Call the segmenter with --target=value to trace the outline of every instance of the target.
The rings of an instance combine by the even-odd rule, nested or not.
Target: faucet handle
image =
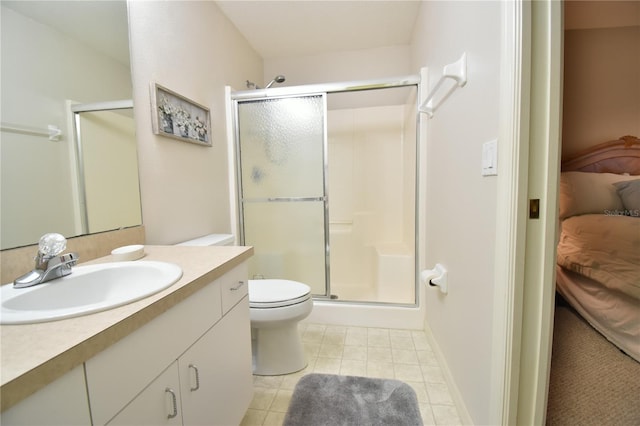
[[[57,255],[65,250],[67,241],[66,241],[65,237],[60,234],[56,233],[46,233],[39,241],[39,252],[46,257],[52,257]]]
[[[53,268],[59,264],[63,264],[66,266],[71,267],[76,265],[79,258],[78,253],[68,253],[55,257],[49,262],[49,268]]]

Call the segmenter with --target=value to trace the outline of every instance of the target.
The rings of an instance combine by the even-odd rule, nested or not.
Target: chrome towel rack
[[[442,76],[431,90],[426,98],[420,106],[419,111],[428,115],[429,119],[433,117],[434,113],[445,100],[459,87],[463,87],[467,81],[467,68],[466,51],[458,61],[447,65],[444,67]],[[454,80],[455,84],[449,88],[445,95],[440,98],[440,100],[434,103],[434,99],[440,88],[447,79]]]

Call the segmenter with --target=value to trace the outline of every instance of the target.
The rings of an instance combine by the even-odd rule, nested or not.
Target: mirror
[[[141,224],[139,188],[132,109],[72,112],[73,105],[101,105],[106,102],[132,99],[128,38],[128,24],[126,0],[85,2],[71,1],[3,1],[1,5],[1,96],[0,195],[0,250],[37,243],[40,236],[48,232],[57,232],[69,237]],[[76,124],[80,125],[79,138],[74,138]],[[90,152],[98,156],[92,159],[83,158]],[[60,129],[60,137],[55,137],[56,129]]]

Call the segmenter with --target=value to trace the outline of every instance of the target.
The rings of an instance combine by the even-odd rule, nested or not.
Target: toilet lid
[[[310,298],[310,286],[298,282],[289,280],[277,279],[262,279],[260,280],[249,280],[249,299],[250,307],[259,308],[270,308],[287,306],[303,302]]]

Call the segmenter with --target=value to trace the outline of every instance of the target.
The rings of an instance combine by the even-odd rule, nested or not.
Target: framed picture
[[[212,146],[211,139],[210,110],[206,107],[184,97],[156,83],[151,84],[152,122],[154,133],[180,140],[206,146]]]

